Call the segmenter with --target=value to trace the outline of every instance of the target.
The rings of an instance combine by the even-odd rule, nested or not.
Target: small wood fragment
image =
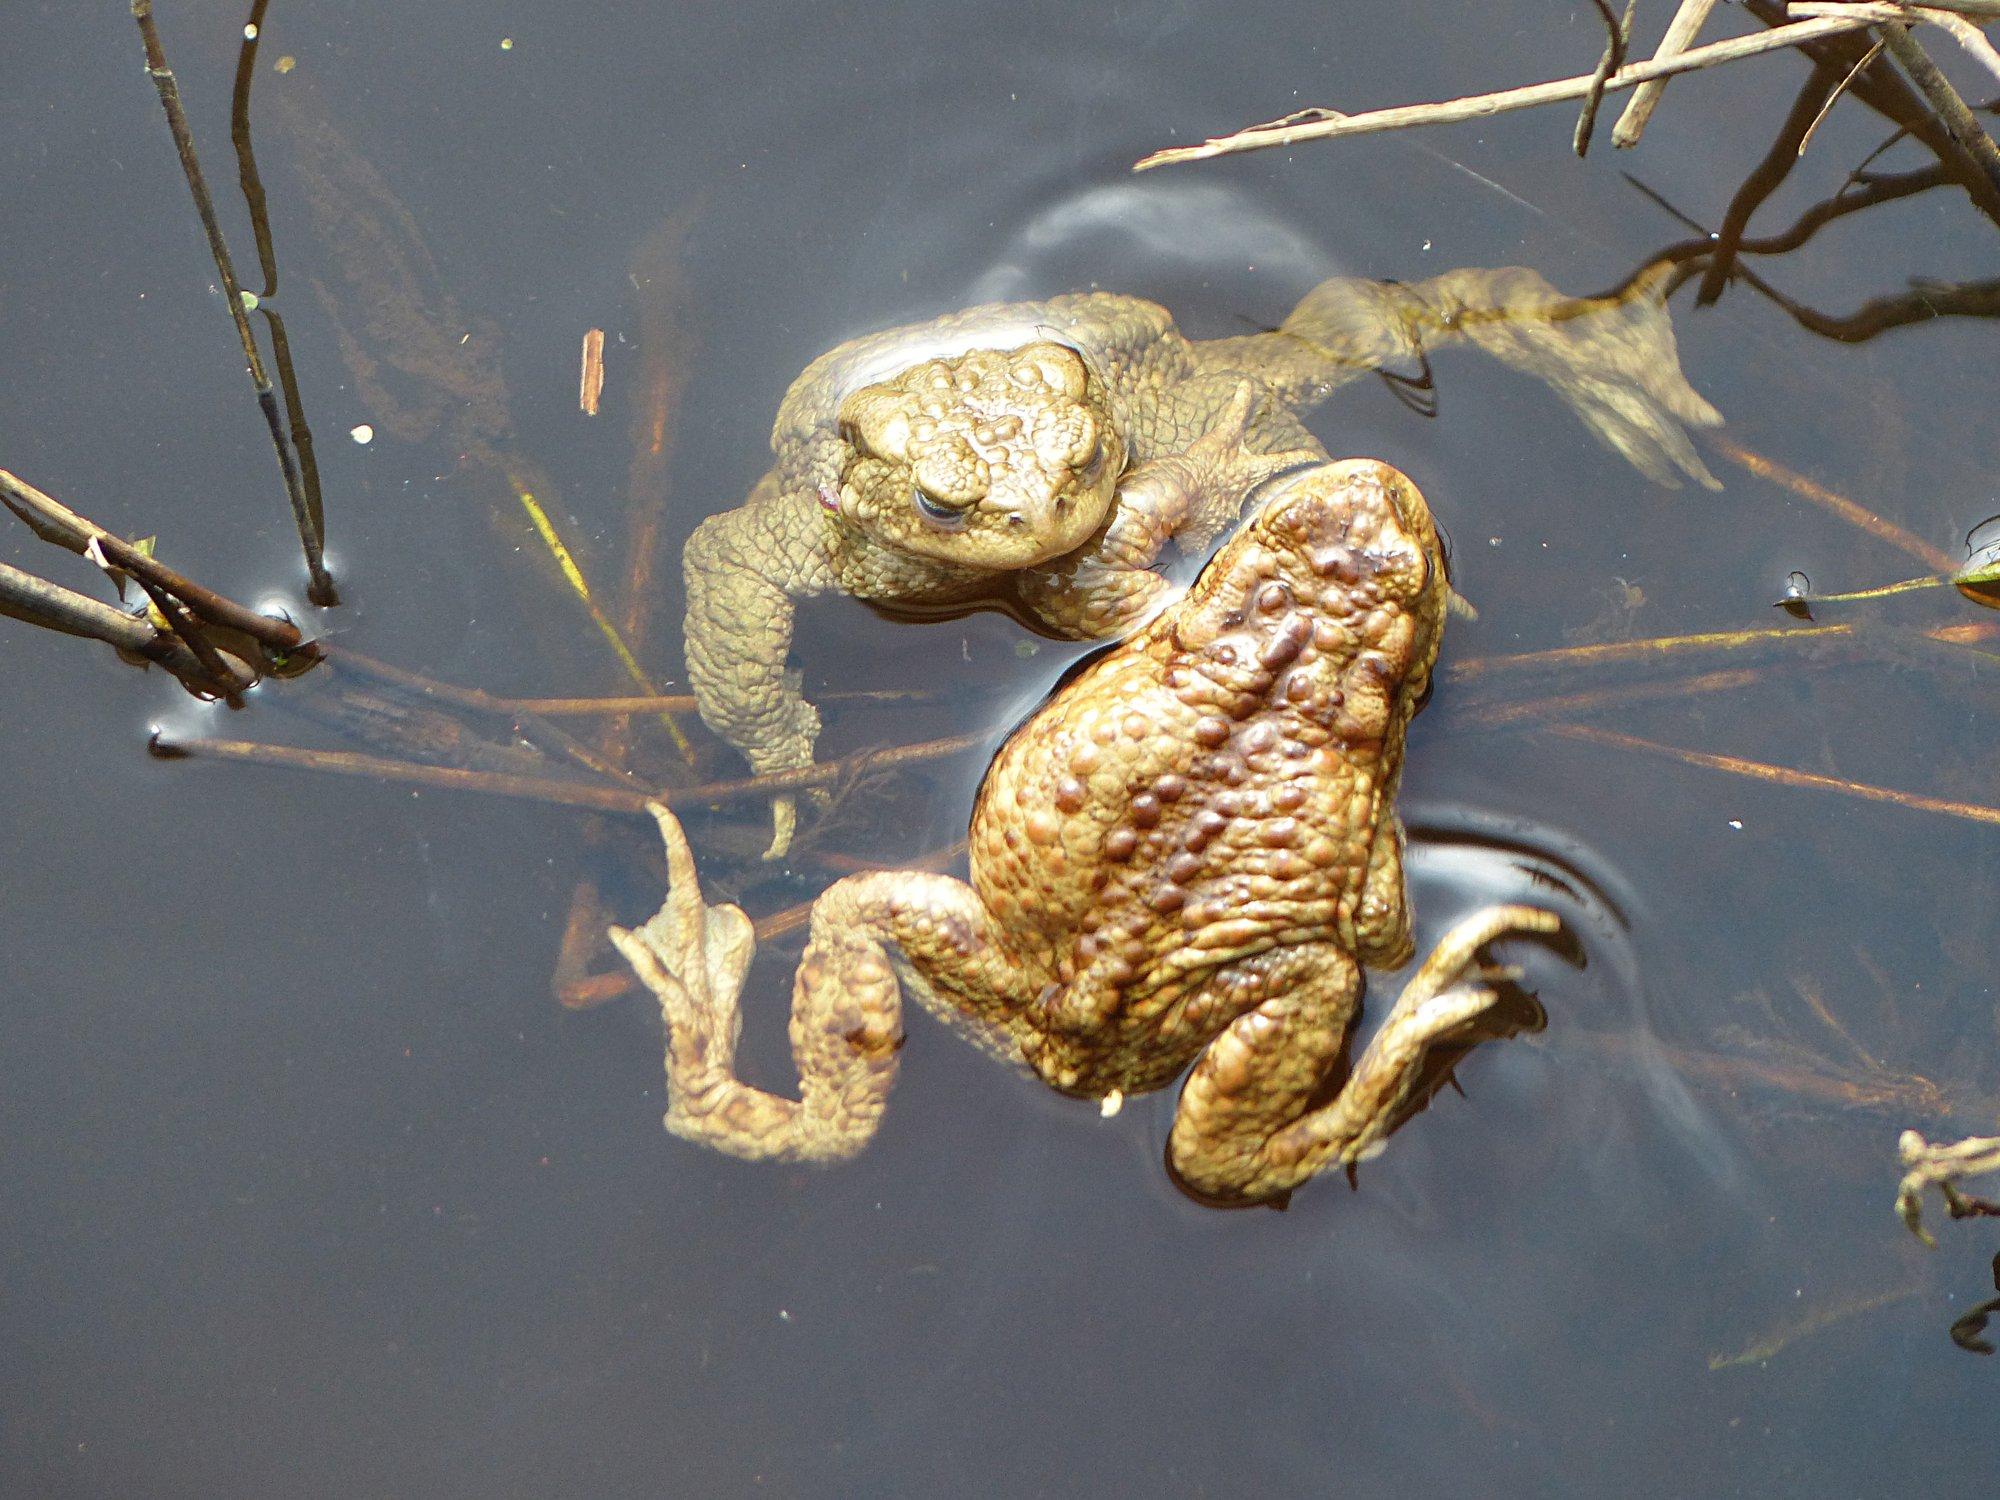
[[[582,345],[580,390],[579,397],[581,410],[588,416],[597,416],[604,383],[604,334],[602,329],[593,327],[584,333]]]

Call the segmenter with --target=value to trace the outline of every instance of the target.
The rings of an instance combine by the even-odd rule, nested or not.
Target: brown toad
[[[1279,1196],[1322,1170],[1371,1155],[1410,1100],[1432,1045],[1459,1043],[1496,997],[1476,950],[1506,933],[1557,931],[1554,914],[1524,905],[1487,908],[1457,924],[1417,972],[1343,1084],[1329,1097],[1363,988],[1362,965],[1399,966],[1413,952],[1395,800],[1408,724],[1428,686],[1449,586],[1426,502],[1405,475],[1370,459],[1313,466],[1281,482],[1184,597],[1077,675],[1011,737],[993,762],[971,815],[969,883],[932,873],[886,872],[845,877],[818,898],[794,984],[790,1033],[801,1086],[797,1100],[751,1088],[734,1074],[740,989],[755,948],[749,920],[738,907],[703,904],[689,848],[672,814],[656,808],[671,871],[666,903],[644,927],[611,935],[665,1012],[670,1131],[740,1157],[830,1161],[857,1153],[876,1131],[904,1046],[901,990],[1062,1091],[1096,1098],[1162,1088],[1193,1063],[1169,1137],[1170,1164],[1189,1188],[1221,1201]]]
[[[1663,485],[1684,473],[1715,486],[1682,427],[1721,421],[1683,377],[1663,299],[1666,271],[1650,267],[1609,297],[1566,298],[1532,270],[1456,270],[1415,285],[1337,277],[1312,290],[1276,331],[1191,341],[1162,306],[1139,298],[1099,292],[982,307],[851,341],[812,361],[783,399],[771,436],[775,462],[743,506],[704,521],[684,549],[686,669],[704,721],[764,773],[810,765],[820,719],[788,667],[795,599],[834,591],[883,604],[931,609],[999,598],[1059,637],[1099,640],[1133,627],[1162,599],[1163,581],[1150,570],[1170,537],[1185,552],[1206,549],[1264,480],[1327,454],[1297,418],[1338,386],[1369,371],[1419,363],[1450,343],[1467,342],[1550,383],[1598,437]],[[1207,483],[1164,510],[1148,469],[1206,439],[1223,447],[1203,457]],[[795,814],[789,796],[778,798],[771,858],[788,848]]]

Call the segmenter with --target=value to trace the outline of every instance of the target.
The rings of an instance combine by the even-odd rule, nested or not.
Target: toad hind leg
[[[1359,988],[1358,970],[1346,955],[1322,950],[1322,961],[1297,986],[1238,1018],[1203,1054],[1184,1090],[1168,1148],[1176,1171],[1196,1191],[1224,1199],[1258,1200],[1288,1191],[1330,1167],[1361,1161],[1377,1153],[1419,1082],[1431,1047],[1457,1039],[1498,997],[1476,959],[1483,946],[1511,933],[1555,933],[1561,926],[1555,914],[1527,906],[1501,906],[1478,911],[1452,927],[1410,980],[1334,1099],[1316,1109],[1306,1108],[1325,1067],[1301,1084],[1300,1065],[1324,1054],[1328,1029],[1337,1045]]]
[[[849,876],[821,895],[813,907],[809,940],[795,975],[790,1035],[801,1088],[796,1100],[747,1085],[735,1075],[735,1048],[741,1024],[739,994],[756,947],[750,921],[740,908],[703,902],[691,851],[674,815],[654,804],[669,866],[669,888],[661,909],[639,929],[611,928],[611,939],[660,1003],[667,1030],[668,1131],[747,1160],[831,1161],[854,1156],[872,1140],[893,1084],[903,1038],[900,989],[891,954],[946,979],[956,969],[979,983],[997,964],[989,924],[970,886],[939,876],[902,874]]]

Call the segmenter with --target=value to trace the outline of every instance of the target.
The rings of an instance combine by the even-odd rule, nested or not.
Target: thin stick
[[[1946,575],[1958,572],[1960,563],[1938,548],[1850,500],[1781,465],[1718,434],[1709,435],[1709,444],[1749,471],[1827,509],[1858,528],[1906,552],[1932,570]]]
[[[137,581],[162,619],[166,621],[173,634],[191,651],[202,667],[202,679],[210,693],[221,698],[232,708],[241,708],[240,690],[254,680],[241,677],[225,662],[185,607],[162,588],[142,576]]]
[[[2000,149],[1973,115],[1969,107],[1924,51],[1907,25],[1889,24],[1881,28],[1881,35],[1889,51],[1938,114],[1953,138],[1968,152],[1996,190],[2000,190]]]
[[[1625,64],[1627,47],[1638,0],[1628,0],[1622,18],[1613,15],[1607,0],[1593,0],[1607,28],[1608,40],[1592,79],[1592,86],[1586,97],[1574,131],[1573,146],[1578,159],[1586,158],[1606,80]]]
[[[1967,53],[1979,62],[1988,73],[2000,79],[2000,53],[1977,27],[1960,16],[1926,7],[1920,14],[1927,20],[1949,31]]]
[[[1804,626],[1783,626],[1659,637],[1467,659],[1449,666],[1441,676],[1455,688],[1495,675],[1506,678],[1528,673],[1571,675],[1592,668],[1634,665],[1677,665],[1685,655],[1727,656],[1743,652],[1834,644],[1865,647],[1869,636],[1858,626],[1843,624]],[[1920,639],[1946,646],[1979,645],[2000,642],[2000,624],[1981,621],[1938,627],[1917,634]]]
[[[1640,85],[1613,128],[1612,137],[1614,147],[1625,149],[1637,144],[1666,87],[1666,79],[1649,80]],[[1682,55],[1705,22],[1718,0],[1683,0],[1653,57],[1657,60]]]
[[[1551,726],[1548,733],[1607,746],[1655,754],[1690,764],[1780,785],[1829,791],[1915,810],[1935,812],[1979,822],[2000,825],[2000,808],[1946,799],[1775,766],[1746,759],[1676,747],[1609,730],[1572,724]]]
[[[204,682],[207,675],[199,662],[178,639],[157,630],[148,620],[54,584],[0,562],[0,613],[59,633],[101,641],[116,649],[152,660],[186,683]]]
[[[559,805],[641,815],[650,800],[665,800],[656,794],[520,774],[465,770],[435,766],[357,752],[316,750],[257,742],[210,738],[179,740],[156,734],[150,748],[165,758],[201,757],[287,767],[454,790],[481,792]]]
[[[322,545],[293,453],[286,441],[278,405],[248,320],[245,302],[200,167],[175,76],[167,63],[152,13],[152,0],[131,0],[130,10],[142,34],[149,74],[156,86],[195,206],[211,249],[227,304],[246,358],[246,365],[275,447],[308,566],[310,599],[324,607],[338,602],[338,595],[323,563]]]
[[[439,767],[356,752],[319,751],[259,742],[203,738],[175,741],[159,735],[152,744],[157,753],[170,757],[207,757],[298,768],[512,797],[610,812],[642,814],[649,800],[680,807],[827,783],[852,775],[938,759],[990,742],[991,734],[969,734],[857,754],[837,761],[791,771],[683,788],[632,791],[536,776]]]
[[[1921,5],[1902,5],[1870,4],[1867,0],[1838,4],[1811,3],[1807,0],[1794,0],[1787,8],[1793,16],[1813,16],[1853,12],[1893,10],[1898,13],[1894,19],[1907,19],[1909,15],[1933,11],[1991,19],[2000,18],[2000,0],[1924,0]]]
[[[1849,88],[1853,96],[1918,140],[1950,169],[1952,178],[1995,225],[2000,227],[2000,193],[1970,154],[1947,130],[1901,72],[1880,58],[1877,63],[1864,69]],[[1857,33],[1804,42],[1799,49],[1817,63],[1840,68],[1848,67],[1872,42]],[[1777,29],[1792,24],[1781,0],[1741,0],[1744,9],[1764,25]]]
[[[345,646],[329,646],[326,652],[338,667],[466,707],[502,714],[532,713],[549,717],[598,716],[669,711],[692,711],[697,705],[693,694],[584,697],[513,697],[446,683],[417,672],[363,655]],[[937,696],[923,689],[832,692],[816,695],[817,702],[930,702]]]
[[[297,653],[304,643],[300,631],[291,623],[258,613],[206,588],[132,546],[123,538],[65,506],[8,471],[0,470],[0,499],[39,536],[84,556],[94,540],[112,564],[124,571],[167,590],[209,622],[239,631],[282,653]]]
[[[1593,75],[1584,75],[1448,101],[1396,107],[1352,115],[1324,109],[1303,111],[1192,146],[1163,149],[1136,162],[1133,171],[1230,154],[1421,125],[1450,123],[1584,97],[1590,90]],[[1870,22],[1849,18],[1817,18],[1719,42],[1666,58],[1657,58],[1630,65],[1604,81],[1606,93],[1631,88],[1649,80],[1663,78],[1862,29]]]
[[[1576,693],[1464,706],[1474,727],[1482,731],[1528,722],[1567,719],[1639,702],[1732,690],[1753,684],[1763,676],[1762,668],[1751,667],[1717,671],[1669,681],[1629,684]]]
[[[1866,68],[1872,64],[1883,48],[1883,42],[1878,38],[1874,44],[1858,58],[1836,87],[1827,97],[1797,145],[1796,155],[1802,158],[1818,129],[1830,113],[1834,105]]]

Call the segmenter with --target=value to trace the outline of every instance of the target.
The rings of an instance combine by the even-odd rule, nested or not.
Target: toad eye
[[[916,509],[928,520],[935,524],[954,529],[964,525],[966,513],[934,498],[919,485],[912,485],[912,498]]]

